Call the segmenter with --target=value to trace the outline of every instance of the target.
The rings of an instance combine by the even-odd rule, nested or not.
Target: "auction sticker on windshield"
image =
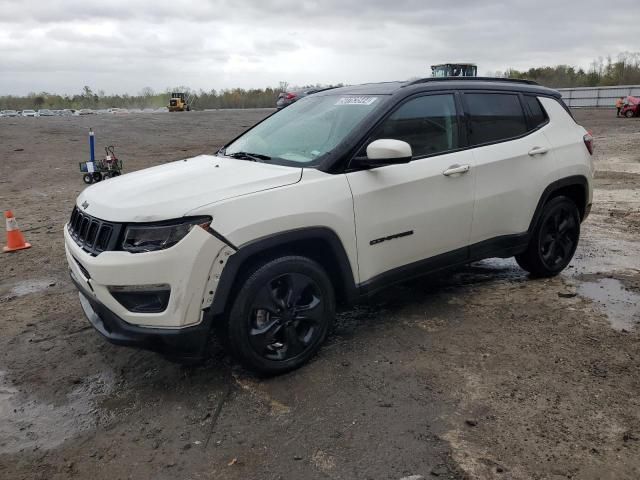
[[[370,105],[376,101],[377,97],[356,96],[358,97],[343,97],[338,100],[335,105]]]

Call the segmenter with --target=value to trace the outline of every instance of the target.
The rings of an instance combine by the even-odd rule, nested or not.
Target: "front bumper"
[[[133,347],[154,351],[176,361],[191,362],[202,360],[205,356],[207,343],[211,325],[211,316],[205,316],[202,322],[195,326],[178,329],[166,329],[142,327],[131,325],[119,317],[105,306],[72,275],[71,279],[78,289],[81,305],[86,316],[93,327],[110,342],[117,345]]]
[[[88,296],[103,305],[126,323],[135,327],[172,329],[189,327],[203,322],[204,312],[211,305],[221,271],[233,250],[220,240],[201,228],[195,228],[175,246],[165,250],[134,254],[123,251],[105,251],[94,257],[76,244],[65,225],[65,249],[70,272],[76,284],[81,285]],[[127,309],[111,294],[110,287],[137,287],[155,284],[169,285],[171,291],[167,307],[164,311],[153,313],[134,312]]]

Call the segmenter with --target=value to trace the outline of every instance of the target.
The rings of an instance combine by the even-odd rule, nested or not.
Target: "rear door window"
[[[465,93],[464,96],[469,123],[469,140],[471,146],[507,140],[527,133],[527,124],[520,100],[517,94],[505,93],[486,93]]]

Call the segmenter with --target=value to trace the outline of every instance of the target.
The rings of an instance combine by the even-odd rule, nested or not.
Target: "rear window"
[[[533,96],[525,95],[524,100],[529,110],[530,120],[532,130],[537,128],[544,124],[547,120],[547,116],[537,97]]]
[[[470,145],[478,145],[505,140],[525,134],[527,130],[527,125],[518,94],[488,93],[464,93],[466,107],[470,120]]]

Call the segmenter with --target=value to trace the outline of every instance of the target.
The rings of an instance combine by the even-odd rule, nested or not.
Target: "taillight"
[[[294,93],[287,93],[285,98],[288,100],[294,99],[298,96]]]
[[[584,135],[583,139],[586,147],[590,154],[593,155],[594,147],[594,139],[590,131],[588,133]]]

